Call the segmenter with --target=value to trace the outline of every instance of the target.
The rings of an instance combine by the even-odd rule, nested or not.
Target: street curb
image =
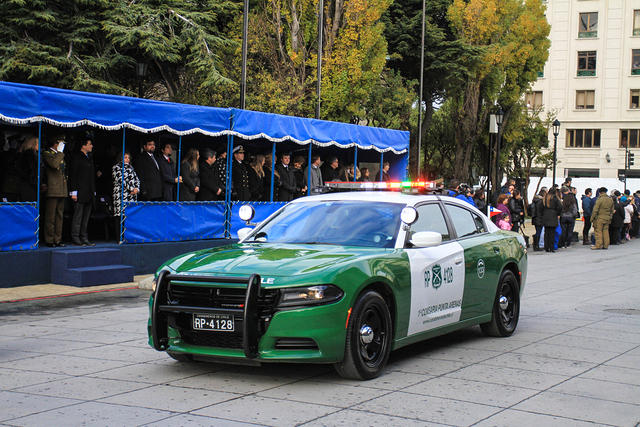
[[[152,290],[154,275],[149,275],[149,276],[143,279],[138,282],[138,288],[151,291]]]

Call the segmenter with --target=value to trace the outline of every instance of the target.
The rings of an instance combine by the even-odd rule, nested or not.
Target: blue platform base
[[[233,239],[215,239],[190,241],[117,245],[116,243],[99,243],[93,248],[51,248],[45,247],[30,251],[14,251],[0,252],[0,288],[5,288],[35,284],[58,283],[54,280],[70,280],[77,277],[88,282],[105,273],[96,271],[94,267],[102,265],[123,265],[132,267],[133,273],[137,275],[153,273],[163,262],[186,252],[229,244],[238,241]],[[66,257],[58,254],[72,252],[77,250],[100,251],[100,264],[86,264],[87,260],[81,257],[74,257],[59,262],[53,262],[59,256]],[[63,274],[59,268],[62,264],[69,272]],[[119,252],[120,258],[108,251],[114,250]],[[132,281],[129,279],[111,283],[120,283]],[[115,273],[111,270],[108,274]],[[67,279],[63,277],[67,273]]]

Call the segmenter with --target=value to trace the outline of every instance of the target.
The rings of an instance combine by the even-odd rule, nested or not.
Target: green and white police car
[[[489,336],[509,336],[516,330],[527,269],[527,256],[524,239],[519,234],[500,230],[479,211],[463,201],[445,196],[366,191],[326,194],[301,198],[289,203],[254,228],[240,230],[241,240],[237,243],[181,255],[159,267],[150,301],[149,344],[179,361],[208,360],[261,363],[270,362],[298,362],[331,363],[343,377],[367,380],[378,376],[385,367],[391,350],[455,330],[477,325]]]

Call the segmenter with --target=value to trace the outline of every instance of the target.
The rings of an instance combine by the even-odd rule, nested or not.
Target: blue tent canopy
[[[409,132],[289,116],[235,109],[210,107],[166,102],[121,96],[100,94],[5,82],[0,82],[0,120],[16,124],[43,122],[62,127],[75,127],[87,125],[109,130],[128,128],[143,132],[167,131],[179,135],[198,133],[211,136],[232,135],[247,139],[264,138],[274,141],[291,141],[301,144],[311,143],[322,146],[334,145],[341,148],[356,146],[360,149],[373,149],[380,152],[406,153],[409,143]]]

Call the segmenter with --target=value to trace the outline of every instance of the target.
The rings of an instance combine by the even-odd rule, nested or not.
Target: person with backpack
[[[578,214],[577,201],[574,195],[567,186],[563,186],[561,190],[562,194],[562,209],[560,217],[560,222],[562,231],[559,243],[559,247],[563,247],[568,248],[571,244],[572,234],[575,224],[576,217]]]

